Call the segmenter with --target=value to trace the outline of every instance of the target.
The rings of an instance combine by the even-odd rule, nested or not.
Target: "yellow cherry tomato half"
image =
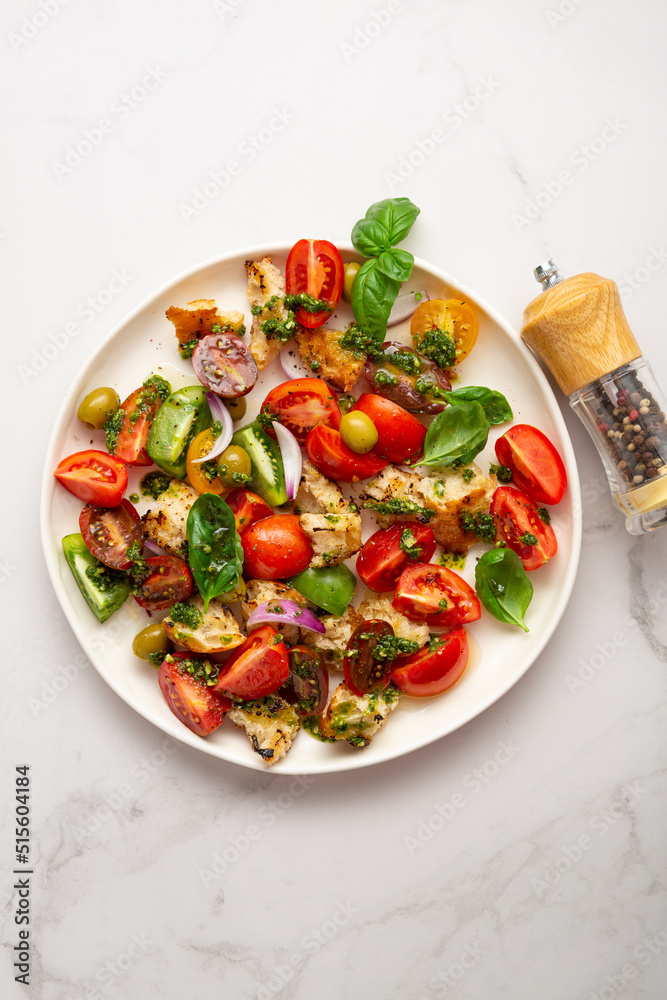
[[[411,320],[410,330],[414,347],[445,370],[463,361],[471,351],[476,341],[479,327],[476,314],[466,302],[456,299],[435,299],[420,303]],[[432,331],[441,331],[454,341],[454,358],[448,353],[446,346],[438,343]]]
[[[211,468],[207,467],[208,463],[194,461],[205,456],[212,450],[215,439],[209,428],[201,432],[194,438],[189,447],[186,458],[186,467],[188,480],[194,489],[201,494],[207,492],[222,495],[228,491],[218,477],[216,459],[211,460],[216,469],[211,477]]]

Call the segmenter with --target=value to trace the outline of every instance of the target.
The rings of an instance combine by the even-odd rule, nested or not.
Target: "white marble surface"
[[[215,2],[6,0],[1,11],[3,164],[0,252],[3,284],[5,493],[0,573],[5,623],[2,717],[2,996],[53,1000],[208,997],[259,998],[436,997],[563,1000],[664,997],[666,972],[664,717],[666,643],[667,534],[631,539],[611,504],[593,446],[570,412],[565,412],[579,461],[584,498],[584,544],[574,596],[552,641],[526,677],[501,701],[457,733],[419,752],[375,768],[299,780],[246,770],[172,743],[112,694],[80,652],[43,570],[37,521],[42,460],[54,413],[79,367],[106,334],[154,289],[200,261],[244,245],[320,235],[343,241],[371,201],[406,193],[423,209],[408,246],[473,287],[518,327],[524,304],[537,293],[530,268],[552,254],[566,274],[591,269],[618,280],[630,322],[666,387],[667,213],[664,194],[665,6],[657,0],[595,0],[356,2],[233,0]],[[13,767],[26,762],[32,770],[31,986],[13,982],[18,897],[13,885]],[[463,800],[447,823],[418,848],[409,841],[445,804]],[[232,161],[238,170],[201,200],[194,193]],[[91,131],[99,143],[77,164],[65,154]],[[515,750],[500,768],[492,764],[500,740]],[[591,678],[572,692],[566,678],[583,668]],[[608,645],[620,627],[624,645]]]

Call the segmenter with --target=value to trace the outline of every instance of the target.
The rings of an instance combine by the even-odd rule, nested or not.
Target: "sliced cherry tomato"
[[[496,522],[498,530],[498,537],[518,554],[526,571],[536,570],[557,553],[557,541],[553,529],[541,519],[536,507],[527,495],[512,487],[504,486],[497,489],[493,495],[490,511]]]
[[[367,357],[364,374],[373,392],[394,402],[410,412],[433,414],[441,412],[447,404],[442,401],[442,391],[451,391],[451,383],[441,368],[417,351],[398,342],[387,341],[383,343],[381,352]]]
[[[364,544],[358,557],[356,567],[358,575],[369,588],[377,592],[385,592],[393,590],[404,569],[413,563],[428,563],[434,553],[436,544],[433,532],[428,526],[414,522],[404,522],[375,532]]]
[[[322,658],[318,651],[306,646],[294,646],[288,651],[289,663],[289,677],[279,691],[280,696],[295,708],[297,715],[304,717],[321,714],[326,706],[328,698],[328,672],[322,663]]]
[[[72,454],[60,462],[54,473],[58,481],[72,494],[85,502],[89,502],[100,507],[114,507],[121,503],[128,479],[127,468],[123,462],[101,451],[90,449]]]
[[[149,379],[148,384],[142,386],[129,395],[120,408],[124,414],[122,426],[118,434],[115,445],[108,449],[115,457],[132,466],[147,466],[153,463],[146,450],[147,439],[153,420],[163,401],[164,397]]]
[[[312,543],[301,526],[297,515],[282,514],[264,518],[244,530],[241,538],[244,554],[244,573],[255,579],[280,580],[300,573],[308,567],[313,555]]]
[[[364,412],[372,421],[378,432],[378,440],[373,449],[374,454],[386,459],[390,462],[400,464],[417,458],[422,452],[427,429],[420,420],[397,404],[388,399],[373,393],[363,393],[352,410]]]
[[[534,501],[541,504],[556,504],[560,502],[566,489],[567,479],[564,463],[553,444],[539,429],[527,424],[518,424],[509,429],[505,434],[496,441],[495,452],[500,464],[507,466],[512,470],[513,479],[517,487],[524,492]]]
[[[170,655],[174,662],[165,659],[159,668],[158,679],[159,685],[168,706],[175,716],[192,731],[199,735],[205,736],[217,729],[222,723],[226,712],[230,709],[232,704],[230,700],[216,692],[204,682],[196,679],[179,667],[179,661],[200,659],[189,653],[175,653]]]
[[[474,622],[481,617],[481,606],[473,588],[458,574],[452,570],[436,564],[417,564],[405,568],[398,582],[392,604],[394,608],[406,617],[415,621],[424,621],[433,626],[450,626]]]
[[[261,412],[279,421],[303,444],[309,432],[319,423],[338,429],[341,419],[341,415],[336,396],[323,380],[315,378],[302,378],[283,383],[270,391],[261,407]],[[267,427],[267,433],[275,439],[276,435],[272,427]]]
[[[127,569],[133,564],[126,554],[129,548],[135,541],[141,548],[143,541],[140,516],[129,500],[123,499],[119,505],[113,508],[105,508],[88,504],[82,508],[79,518],[79,526],[87,547],[94,556],[107,566],[116,569]]]
[[[390,624],[382,620],[366,620],[356,628],[347,645],[344,657],[344,670],[345,684],[354,694],[363,695],[371,692],[384,690],[389,684],[392,666],[392,661],[388,659],[376,659],[373,654],[380,639],[394,635],[394,630]]]
[[[464,628],[459,627],[436,639],[417,652],[394,660],[391,675],[391,682],[403,693],[417,697],[427,697],[441,693],[449,688],[459,679],[467,665],[469,653],[467,634]]]
[[[201,337],[192,354],[192,361],[195,373],[200,382],[210,390],[222,396],[233,398],[246,395],[252,388],[257,380],[258,372],[254,358],[239,336],[231,331],[222,331]]]
[[[188,479],[193,488],[200,494],[208,492],[218,495],[224,494],[227,490],[216,474],[209,478],[206,471],[203,467],[206,463],[197,461],[207,455],[212,450],[215,439],[210,429],[206,429],[195,436],[188,448],[186,459],[186,467]]]
[[[303,308],[296,309],[295,318],[301,326],[312,329],[322,326],[337,306],[341,296],[344,278],[344,269],[341,256],[337,248],[329,241],[301,239],[293,246],[288,256],[286,266],[286,287],[288,294],[297,295],[304,293],[317,300],[324,300],[328,309],[313,313]]]
[[[428,336],[432,330],[437,329],[453,338],[455,346],[455,357],[450,364],[439,364],[443,368],[448,368],[463,361],[473,349],[477,339],[479,326],[477,317],[473,310],[466,302],[456,299],[433,299],[420,304],[412,317],[410,330],[414,345],[420,351],[431,358],[431,351],[425,347],[429,341]],[[436,356],[431,359],[436,361]]]
[[[319,424],[308,435],[304,445],[309,459],[320,472],[331,479],[348,482],[355,482],[375,476],[387,465],[387,461],[372,453],[360,454],[354,452],[344,443],[338,430]]]
[[[152,612],[166,609],[176,602],[182,602],[189,597],[193,589],[193,579],[188,565],[182,560],[176,557],[164,555],[152,557],[145,560],[146,566],[150,570],[150,574],[142,580],[138,593],[134,595],[137,602],[142,608]]]
[[[221,668],[219,678],[214,690],[228,693],[245,700],[262,698],[274,692],[289,678],[289,662],[286,648],[281,635],[269,625],[265,625],[251,633],[247,640],[233,652],[231,656]]]
[[[225,497],[225,501],[235,515],[236,531],[240,534],[253,524],[263,519],[273,516],[273,510],[263,499],[256,494],[244,488],[238,488],[233,490]]]

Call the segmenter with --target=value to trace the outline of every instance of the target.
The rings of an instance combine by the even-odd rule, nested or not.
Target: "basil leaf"
[[[475,401],[481,404],[484,409],[487,420],[493,425],[500,424],[513,419],[513,412],[505,396],[499,392],[485,387],[475,386],[466,386],[445,393],[445,397],[450,404],[456,405],[463,401]]]
[[[400,282],[390,278],[378,271],[376,258],[366,261],[357,274],[352,287],[352,306],[356,324],[374,340],[374,348],[369,349],[369,353],[374,353],[380,349],[385,337],[388,318],[400,288]]]
[[[407,281],[411,275],[414,264],[414,256],[407,251],[392,248],[381,253],[377,258],[377,269],[383,274],[400,282]]]
[[[386,199],[373,204],[366,213],[366,219],[376,220],[382,224],[388,232],[390,237],[390,245],[401,242],[408,234],[421,210],[406,197]]]
[[[229,507],[219,496],[205,492],[197,498],[190,509],[187,520],[187,534],[189,546],[189,563],[196,585],[204,600],[204,610],[207,611],[211,599],[234,588],[238,583],[243,567],[243,551],[239,535],[236,530],[234,514]]]
[[[424,457],[417,463],[421,465],[457,465],[469,463],[485,447],[490,427],[482,406],[478,402],[461,400],[458,404],[447,408],[437,415],[427,430],[424,446]]]
[[[392,242],[389,232],[382,223],[371,219],[364,219],[357,222],[353,228],[351,236],[354,247],[363,255],[369,257],[375,256],[392,247]]]
[[[524,618],[533,595],[533,587],[518,555],[510,548],[488,550],[478,561],[475,572],[477,593],[482,603],[488,612],[501,622],[516,625],[528,633]]]

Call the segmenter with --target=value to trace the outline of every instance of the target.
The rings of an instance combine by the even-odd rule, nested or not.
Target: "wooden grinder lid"
[[[563,392],[568,395],[641,356],[641,350],[631,331],[623,310],[617,285],[613,281],[592,273],[584,273],[564,279],[558,277],[556,268],[551,261],[535,269],[535,277],[545,283],[546,290],[531,302],[524,311],[521,335],[524,341],[544,360]]]

